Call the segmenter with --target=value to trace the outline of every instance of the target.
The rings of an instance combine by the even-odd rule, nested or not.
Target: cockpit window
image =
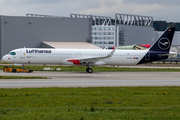
[[[15,52],[11,52],[10,55],[16,55],[16,53]]]

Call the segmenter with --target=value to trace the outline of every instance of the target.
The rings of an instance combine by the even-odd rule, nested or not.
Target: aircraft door
[[[26,49],[24,49],[20,51],[20,59],[25,59],[25,53],[26,55],[25,50]]]
[[[148,52],[145,57],[145,60],[148,61],[150,60],[150,52]]]

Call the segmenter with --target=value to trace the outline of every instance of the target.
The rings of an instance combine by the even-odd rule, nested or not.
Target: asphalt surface
[[[180,86],[180,73],[178,72],[96,72],[92,73],[80,72],[56,72],[40,71],[36,71],[32,73],[10,73],[4,72],[0,69],[0,75],[7,76],[41,76],[51,78],[49,79],[0,79],[0,88],[17,88],[38,87],[97,87],[118,86]]]

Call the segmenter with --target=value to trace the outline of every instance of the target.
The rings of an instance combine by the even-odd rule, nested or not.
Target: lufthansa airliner
[[[160,60],[177,55],[177,53],[173,52],[169,52],[171,45],[173,37],[175,31],[175,27],[168,27],[162,35],[149,49],[143,50],[116,50],[116,48],[112,50],[86,49],[57,49],[35,48],[23,48],[17,49],[10,51],[10,53],[2,57],[3,61],[15,64],[48,64],[69,65],[82,65],[87,66],[86,72],[91,73],[93,72],[93,69],[89,67],[91,66],[106,65],[136,65],[151,62]]]

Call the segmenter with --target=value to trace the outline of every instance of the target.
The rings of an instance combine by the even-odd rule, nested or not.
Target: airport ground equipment
[[[3,71],[6,72],[11,72],[15,73],[18,72],[16,73],[23,72],[29,73],[33,72],[33,70],[29,70],[25,69],[21,68],[23,69],[15,68],[11,67],[13,66],[4,66],[4,67]]]

